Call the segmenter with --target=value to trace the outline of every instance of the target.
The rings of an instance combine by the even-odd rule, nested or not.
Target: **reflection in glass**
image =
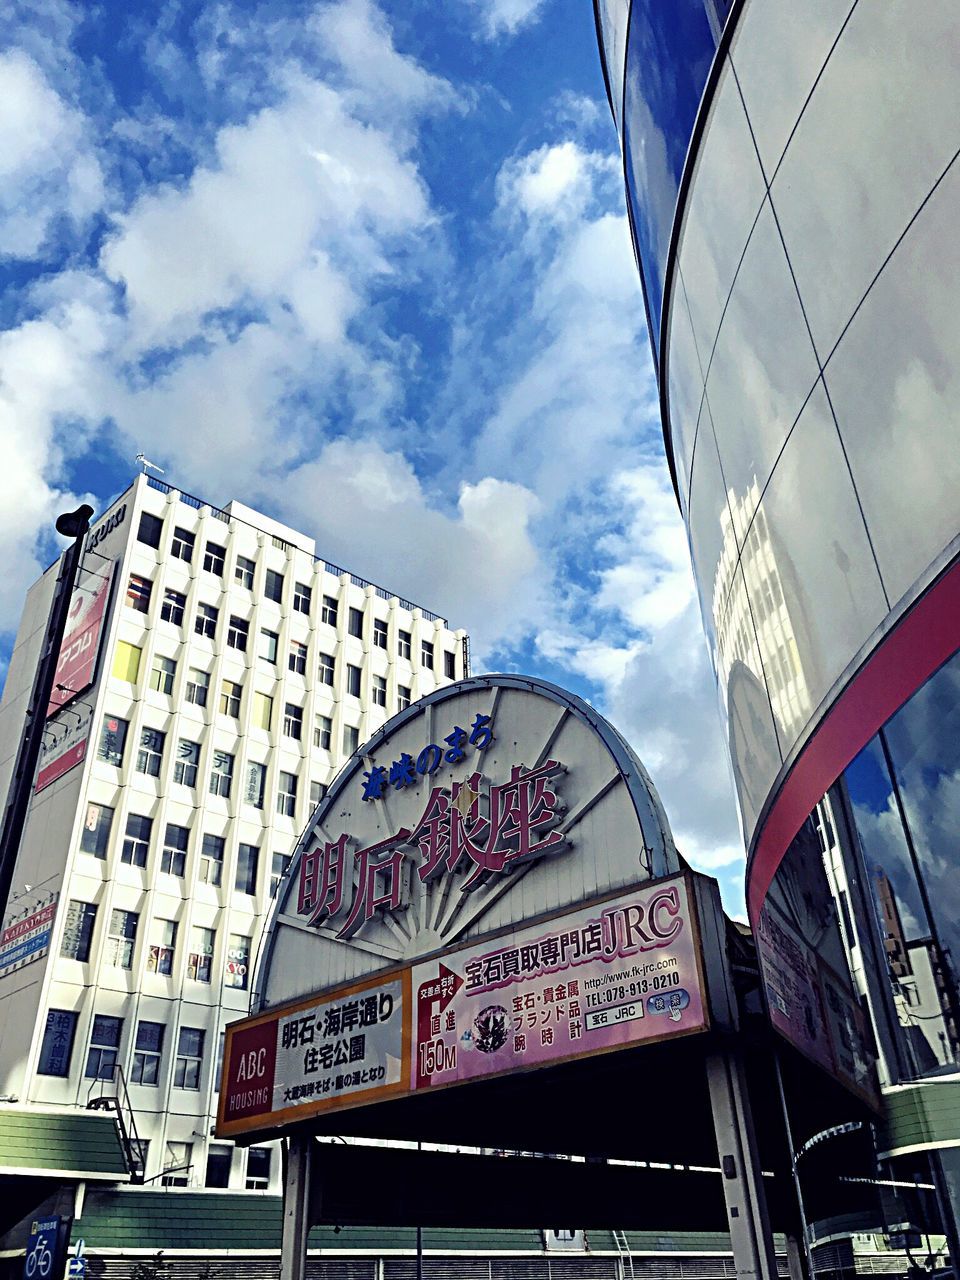
[[[629,0],[599,0],[598,6],[607,74],[609,78],[613,109],[618,133],[621,125],[623,84],[626,36],[629,13]]]
[[[958,33],[957,0],[924,0],[921,22],[915,0],[887,0],[856,5],[824,69],[801,116],[770,189],[815,341],[824,360],[886,258],[955,153],[957,146],[955,122],[960,115],[960,80],[956,68]]]
[[[653,331],[654,346],[658,349],[665,266],[680,180],[696,114],[716,48],[703,0],[633,0],[629,25],[623,134],[627,187]]]
[[[876,737],[851,764],[844,776],[873,899],[876,925],[880,936],[904,1049],[911,1074],[924,1075],[958,1062],[958,1040],[944,986],[942,951],[932,929],[880,736]]]
[[[742,557],[747,588],[754,610],[762,659],[785,755],[791,750],[811,714],[888,611],[848,469],[823,386],[820,382],[807,402],[784,447],[744,543]],[[727,495],[736,521],[739,498]]]
[[[686,203],[678,260],[686,282],[691,316],[703,367],[707,368],[725,304],[739,263],[766,190],[735,79],[727,61],[715,92]]]
[[[678,269],[674,277],[672,305],[670,311],[669,359],[667,365],[670,439],[682,508],[686,513],[690,479],[690,462],[695,446],[696,432],[703,392],[703,376],[689,315],[687,299],[682,274]]]
[[[707,395],[727,485],[740,497],[737,536],[741,539],[780,449],[818,377],[819,371],[771,208],[767,200],[758,216],[725,312],[707,382]]]
[[[960,524],[960,450],[957,445],[960,392],[960,261],[956,246],[957,211],[960,204],[960,164],[955,163],[877,280],[825,369],[826,381],[887,592],[893,602],[902,598],[957,535]]]
[[[705,402],[702,406],[693,459],[688,519],[688,532],[704,627],[709,635],[715,634],[718,618],[723,614],[736,564],[736,548],[727,502],[727,498],[708,407]]]

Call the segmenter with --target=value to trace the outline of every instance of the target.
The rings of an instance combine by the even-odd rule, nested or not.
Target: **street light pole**
[[[75,539],[63,557],[52,601],[45,635],[24,722],[24,727],[8,792],[0,835],[0,926],[5,916],[45,728],[46,715],[84,543],[94,511],[89,505],[83,504],[74,511],[60,515],[56,522],[57,533]]]

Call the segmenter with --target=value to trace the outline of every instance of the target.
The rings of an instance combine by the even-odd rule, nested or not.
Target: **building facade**
[[[234,502],[221,511],[147,476],[140,476],[94,525],[88,538],[48,716],[45,739],[0,949],[0,1095],[37,1105],[82,1107],[118,1093],[147,1183],[261,1189],[278,1186],[279,1160],[269,1147],[244,1151],[211,1140],[224,1025],[247,1013],[250,980],[263,922],[303,827],[338,769],[389,717],[432,689],[468,674],[468,638],[439,617],[317,557],[313,540]],[[0,786],[7,787],[56,577],[55,564],[29,592],[0,708]]]
[[[960,909],[957,847],[960,693],[960,452],[957,448],[960,330],[954,303],[960,276],[953,232],[960,209],[960,85],[955,70],[960,14],[948,0],[910,6],[903,0],[597,0],[596,15],[611,106],[620,136],[631,231],[645,297],[669,463],[688,534],[706,636],[726,723],[748,860],[747,895],[751,922],[758,932],[770,1019],[797,1048],[840,1076],[872,1037],[886,1101],[877,1154],[895,1174],[933,1186],[954,1237],[960,1212]],[[870,1031],[847,1009],[839,1035],[834,988],[837,938]]]

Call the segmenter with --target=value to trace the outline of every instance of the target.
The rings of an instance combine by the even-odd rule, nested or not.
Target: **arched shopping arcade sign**
[[[438,691],[391,720],[341,771],[304,834],[276,900],[256,970],[251,1017],[228,1028],[217,1131],[224,1138],[276,1132],[331,1111],[345,1111],[442,1087],[501,1077],[706,1030],[708,1019],[693,893],[655,792],[641,764],[611,726],[579,699],[543,682],[510,676],[471,679]]]

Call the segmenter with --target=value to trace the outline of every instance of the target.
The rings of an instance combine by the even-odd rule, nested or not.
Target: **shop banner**
[[[274,1129],[323,1111],[361,1106],[381,1098],[508,1073],[706,1030],[708,1023],[698,931],[688,880],[682,875],[650,883],[482,943],[450,951],[385,975],[246,1019],[227,1028],[217,1133],[223,1137]]]
[[[114,561],[88,577],[74,589],[67,622],[46,714],[48,719],[94,682],[102,635],[115,569]]]
[[[40,754],[35,788],[35,792],[40,792],[84,760],[91,732],[93,712],[91,707],[85,703],[79,703],[64,712],[58,719],[47,724]]]
[[[6,926],[0,935],[0,978],[9,972],[41,958],[47,954],[57,908],[58,894],[51,901],[29,915]]]
[[[227,1134],[295,1120],[339,1106],[360,1105],[404,1089],[404,1064],[409,1052],[404,1043],[405,1014],[409,999],[408,971],[387,979],[369,981],[228,1027],[220,1108],[220,1131]]]
[[[413,967],[413,993],[417,1011],[410,1085],[415,1089],[461,1082],[703,1030],[708,1023],[699,964],[699,945],[687,881],[680,877],[638,888],[625,895],[516,933],[496,944],[487,942]]]

